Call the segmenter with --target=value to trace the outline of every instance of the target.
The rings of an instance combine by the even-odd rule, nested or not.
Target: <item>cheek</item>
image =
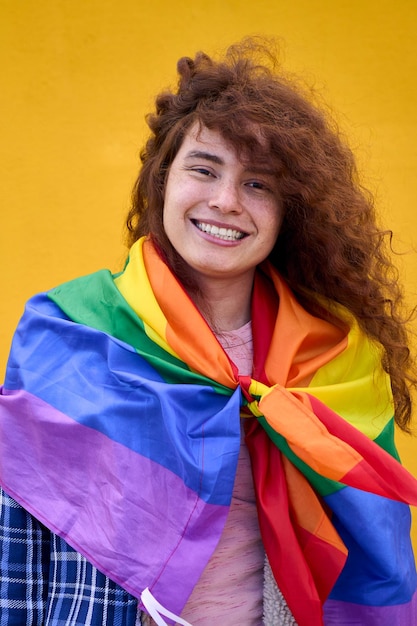
[[[169,205],[168,206],[165,202],[162,211],[162,225],[166,235],[167,235],[168,239],[171,239],[171,221]]]
[[[180,209],[182,203],[178,203],[174,195],[170,193],[170,194],[166,196],[162,213],[162,223],[165,233],[172,245],[176,248],[184,237],[183,228],[184,222],[182,213]]]
[[[278,236],[283,221],[282,212],[280,206],[274,206],[268,211],[268,215],[266,216],[264,225],[267,238],[275,243]]]
[[[168,211],[164,205],[164,207],[162,217],[163,229],[164,227],[165,232],[170,240],[171,236],[175,222],[171,217],[171,213],[168,207]]]
[[[175,221],[176,207],[175,196],[167,186],[164,198],[164,202],[162,212],[162,216],[164,227],[169,225]]]

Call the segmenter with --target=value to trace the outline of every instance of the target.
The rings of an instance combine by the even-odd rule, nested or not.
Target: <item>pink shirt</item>
[[[262,625],[263,601],[263,576],[264,552],[259,529],[249,454],[242,436],[237,471],[230,509],[226,524],[218,545],[200,579],[180,616],[196,626],[210,626],[214,623],[228,624],[226,626],[258,626]],[[218,334],[217,338],[230,358],[237,366],[241,375],[250,375],[252,370],[253,352],[251,322],[237,330]]]

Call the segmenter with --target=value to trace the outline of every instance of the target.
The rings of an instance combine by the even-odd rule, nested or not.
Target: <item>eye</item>
[[[247,186],[257,191],[270,191],[270,189],[267,184],[261,181],[251,181],[247,183]]]
[[[194,172],[198,174],[200,174],[205,177],[210,177],[215,175],[208,169],[203,167],[190,167],[192,168],[188,168],[187,167],[188,171]]]

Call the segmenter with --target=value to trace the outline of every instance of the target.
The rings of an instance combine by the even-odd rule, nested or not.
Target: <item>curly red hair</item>
[[[164,187],[169,168],[189,128],[195,123],[217,130],[240,152],[250,153],[252,159],[268,161],[274,168],[279,179],[285,218],[278,239],[269,259],[310,310],[320,311],[317,294],[344,305],[355,317],[366,334],[383,346],[383,366],[390,376],[394,400],[396,422],[404,430],[408,430],[411,417],[411,388],[417,384],[412,370],[407,330],[402,305],[403,299],[396,270],[390,258],[392,232],[377,227],[372,196],[360,185],[354,157],[327,114],[280,70],[271,47],[252,39],[230,47],[219,62],[199,51],[193,59],[184,56],[178,62],[179,83],[176,91],[166,91],[156,97],[156,112],[147,117],[151,134],[141,154],[142,167],[134,188],[132,207],[128,215],[129,245],[143,235],[151,235],[173,269],[187,286],[191,279],[184,264],[173,249],[163,229]]]

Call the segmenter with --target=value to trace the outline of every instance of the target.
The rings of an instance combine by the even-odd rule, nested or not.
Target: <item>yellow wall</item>
[[[417,287],[416,241],[417,153],[416,113],[417,109],[417,3],[413,0],[256,0],[212,0],[208,3],[177,0],[0,0],[0,47],[2,62],[0,109],[1,212],[0,253],[2,284],[0,303],[0,373],[2,379],[11,336],[27,297],[71,278],[105,266],[117,270],[125,254],[122,231],[131,188],[138,165],[138,151],[145,135],[144,114],[151,108],[154,94],[174,80],[176,58],[199,49],[213,51],[254,32],[283,38],[283,57],[288,68],[302,73],[324,93],[357,152],[368,184],[377,193],[380,209],[397,234],[397,248],[406,253],[401,261],[410,302],[415,302]],[[406,465],[417,475],[416,440],[400,438],[400,448]]]

